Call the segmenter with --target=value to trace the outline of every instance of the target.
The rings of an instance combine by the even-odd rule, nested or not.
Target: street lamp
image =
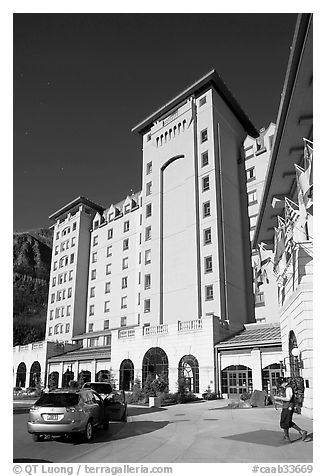
[[[299,369],[302,369],[303,367],[303,362],[301,358],[301,353],[298,347],[294,347],[291,351],[291,353],[295,360],[295,364],[297,365]]]

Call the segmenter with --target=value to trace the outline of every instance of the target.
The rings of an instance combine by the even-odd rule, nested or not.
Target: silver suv
[[[40,441],[44,439],[45,435],[72,435],[77,434],[82,436],[85,441],[89,441],[92,437],[94,428],[101,426],[106,430],[109,425],[109,420],[103,400],[98,393],[90,389],[58,389],[44,394],[34,403],[29,412],[29,417],[27,425],[28,432],[32,434],[34,441]]]

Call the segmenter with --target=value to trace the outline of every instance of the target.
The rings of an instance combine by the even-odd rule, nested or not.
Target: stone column
[[[261,356],[261,352],[259,348],[253,348],[251,351],[251,364],[252,372],[253,390],[262,390],[262,377]]]

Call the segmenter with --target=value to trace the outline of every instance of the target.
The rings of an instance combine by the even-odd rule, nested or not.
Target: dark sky
[[[296,19],[296,14],[211,14],[14,14],[14,231],[22,231],[51,225],[48,215],[81,194],[105,207],[124,198],[131,189],[138,191],[141,186],[141,169],[142,155],[140,138],[129,130],[139,122],[214,67],[258,129],[276,120]]]

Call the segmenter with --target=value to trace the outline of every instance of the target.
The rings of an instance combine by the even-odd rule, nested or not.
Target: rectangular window
[[[249,182],[255,180],[255,167],[252,167],[246,170],[246,174],[247,182]]]
[[[94,269],[92,270],[91,271],[91,278],[92,280],[96,279],[96,270]]]
[[[61,292],[63,291],[59,290],[61,291],[57,291],[57,301],[61,301]]]
[[[128,239],[124,239],[123,242],[123,251],[128,250],[129,248],[129,239],[127,238]]]
[[[112,274],[111,273],[111,265],[113,264],[109,263],[106,265],[106,275]]]
[[[210,216],[210,201],[208,201],[203,204],[203,216],[204,218]]]
[[[206,176],[202,178],[202,190],[203,192],[209,190],[210,186],[209,181],[209,176]]]
[[[49,327],[49,330],[48,335],[51,336],[52,334],[52,327]]]
[[[201,154],[201,165],[202,167],[207,166],[209,162],[208,155],[208,151],[206,151]]]
[[[250,225],[250,230],[251,230],[255,229],[257,221],[257,215],[252,215],[254,216],[249,217]]]
[[[95,307],[93,304],[89,306],[89,315],[92,316],[93,316],[95,311]]]
[[[147,175],[151,173],[152,173],[152,162],[151,160],[148,164],[147,162],[146,169],[146,173]]]
[[[210,244],[212,242],[211,239],[211,228],[208,228],[204,230],[204,245]]]
[[[90,291],[90,295],[91,299],[93,297],[95,297],[95,287],[91,287]]]
[[[152,191],[152,183],[151,181],[147,183],[146,186],[146,196],[147,196],[151,195]]]
[[[69,281],[73,279],[73,270],[70,270],[69,273]]]
[[[126,316],[122,316],[120,321],[120,325],[121,327],[125,327],[127,324],[127,318]]]
[[[93,332],[94,323],[93,325],[93,323],[89,323],[88,328],[88,332]]]
[[[109,245],[107,248],[107,257],[113,256],[112,255],[112,245]]]
[[[92,255],[92,263],[98,262],[97,261],[97,252],[93,252]]]
[[[111,346],[111,335],[106,335],[108,336],[104,336],[104,345],[107,346]]]
[[[68,292],[67,296],[69,299],[72,295],[72,288],[70,288],[72,287],[68,288]]]
[[[206,104],[207,100],[206,102],[206,96],[202,97],[199,101],[199,107],[204,106],[202,105]]]
[[[55,255],[57,255],[59,251],[59,246],[57,246],[59,245],[55,246]]]
[[[149,250],[145,250],[145,264],[150,264],[151,262],[151,249],[147,249]]]
[[[105,301],[104,304],[104,312],[109,312],[110,310],[110,301]]]
[[[68,323],[67,322],[65,332],[68,333],[70,332],[70,324]]]
[[[205,129],[201,131],[200,136],[200,142],[202,143],[207,141],[208,139],[208,134],[207,129]]]
[[[213,285],[207,285],[209,286],[205,286],[205,297],[206,301],[213,300]]]
[[[212,271],[212,256],[209,256],[204,258],[204,265],[205,273],[213,272]]]
[[[150,312],[150,299],[145,299],[144,302],[144,313],[146,313]]]
[[[66,311],[66,315],[69,316],[71,315],[71,307],[72,306],[68,305]]]
[[[113,228],[110,228],[108,231],[108,237],[107,238],[108,240],[113,238]]]
[[[55,318],[58,318],[60,315],[60,308],[56,308],[55,311]]]
[[[53,318],[53,313],[54,313],[52,309],[50,312],[50,320],[54,319]]]
[[[257,191],[255,190],[253,190],[248,192],[248,205],[254,204],[257,203]]]
[[[98,235],[97,235],[93,237],[93,246],[99,245],[98,244]]]
[[[265,292],[259,292],[255,294],[255,306],[258,307],[265,306],[264,293]]]
[[[145,241],[151,240],[151,226],[149,226],[145,228]]]
[[[122,286],[121,284],[122,289],[127,288],[128,282],[128,277],[126,276],[124,277],[122,277]]]
[[[128,257],[124,257],[126,258],[123,258],[122,263],[122,269],[124,269],[128,268]]]
[[[99,338],[97,337],[93,338],[91,338],[87,341],[89,342],[89,347],[96,347],[98,346]]]
[[[77,224],[75,221],[72,225],[72,231],[75,231],[76,229]]]
[[[103,330],[104,328],[104,330],[108,330],[110,327],[109,319],[105,319],[104,322]]]
[[[70,264],[74,263],[74,254],[73,252],[70,256]]]
[[[106,295],[108,293],[110,293],[111,282],[106,282],[105,285],[105,291]]]
[[[151,287],[151,274],[145,274],[144,279],[144,289],[150,289]]]
[[[53,266],[53,270],[56,270],[57,268],[57,261],[55,261]]]
[[[123,296],[122,298],[121,296],[121,309],[126,308],[127,308],[127,296]]]
[[[60,232],[57,232],[56,235],[56,239],[59,239],[60,235]]]
[[[150,217],[152,214],[152,204],[150,203],[146,205],[146,218]]]
[[[129,221],[125,221],[124,223],[123,230],[124,232],[128,232],[129,230],[130,225]]]
[[[74,237],[72,237],[71,242],[71,247],[74,247],[75,246],[76,238]]]
[[[52,280],[52,286],[55,286],[56,284],[56,278],[55,276]]]
[[[250,146],[246,148],[244,152],[245,152],[245,160],[247,160],[253,157],[254,155],[253,150],[253,146]]]

